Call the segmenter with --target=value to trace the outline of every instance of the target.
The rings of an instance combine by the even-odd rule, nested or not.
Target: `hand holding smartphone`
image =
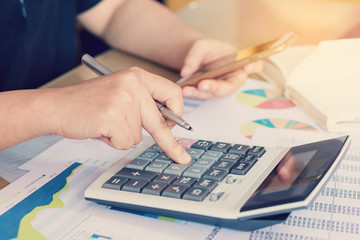
[[[215,78],[224,75],[240,68],[248,64],[265,58],[280,52],[284,50],[291,45],[297,40],[298,36],[295,32],[289,32],[280,37],[275,39],[250,48],[245,49],[240,51],[236,54],[223,58],[217,61],[212,64],[206,66],[203,71],[198,72],[192,76],[178,80],[176,83],[180,86],[192,85],[196,85],[200,80],[204,79]]]

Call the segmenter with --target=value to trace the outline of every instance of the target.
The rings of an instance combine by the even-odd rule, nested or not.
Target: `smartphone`
[[[224,75],[240,68],[248,64],[265,58],[275,54],[281,52],[294,43],[298,38],[298,34],[294,32],[288,32],[282,36],[268,42],[263,43],[259,45],[242,50],[235,54],[230,56],[225,57],[210,64],[205,66],[202,70],[195,74],[191,76],[186,78],[182,78],[176,82],[180,86],[192,85],[196,85],[200,80],[204,79],[215,78]]]

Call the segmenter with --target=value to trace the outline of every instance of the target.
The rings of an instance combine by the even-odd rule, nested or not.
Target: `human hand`
[[[181,90],[178,86],[164,78],[150,73],[138,68],[134,67],[129,69],[110,74],[100,78],[92,79],[80,84],[51,90],[49,105],[50,112],[49,127],[53,133],[69,138],[76,139],[97,138],[101,139],[106,143],[111,146],[118,149],[128,149],[135,144],[138,144],[142,138],[142,127],[149,133],[170,158],[179,163],[188,163],[191,158],[187,153],[176,141],[170,130],[174,126],[173,122],[164,120],[155,103],[154,98],[164,104],[176,114],[183,115],[183,103]]]
[[[215,79],[203,79],[195,86],[184,86],[182,90],[183,92],[183,96],[188,97],[202,99],[207,99],[228,96],[235,92],[238,88],[244,84],[248,74],[260,71],[262,67],[262,62],[258,61],[247,65],[239,69]],[[217,61],[229,55],[235,55],[238,51],[238,49],[232,45],[228,43],[214,39],[208,38],[204,38],[196,41],[190,49],[184,61],[184,64],[180,73],[182,77],[188,77],[200,70],[204,70],[205,66],[212,65],[214,66]]]

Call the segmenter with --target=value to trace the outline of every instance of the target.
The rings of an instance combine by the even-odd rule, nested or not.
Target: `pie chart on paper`
[[[270,109],[279,109],[290,108],[295,106],[290,100],[286,99],[284,95],[280,92],[278,90],[260,89],[253,89],[249,90],[246,90],[241,92],[236,95],[237,100],[242,103],[248,106],[257,108]]]
[[[317,129],[310,125],[306,123],[300,122],[295,120],[281,119],[272,118],[272,119],[266,118],[268,119],[260,119],[256,120],[246,123],[241,126],[240,131],[243,135],[250,139],[251,139],[254,133],[256,128],[260,127],[275,128],[287,129],[298,130],[313,131],[317,131]]]

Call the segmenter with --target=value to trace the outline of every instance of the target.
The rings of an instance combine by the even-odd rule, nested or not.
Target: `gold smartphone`
[[[289,32],[280,37],[265,43],[239,51],[239,52],[233,55],[225,57],[212,63],[202,68],[202,70],[192,76],[178,80],[176,83],[180,86],[191,85],[196,85],[200,80],[205,79],[209,79],[218,77],[231,72],[240,68],[248,64],[265,58],[280,52],[287,48],[289,46],[293,44],[298,38],[298,34],[294,32]]]

